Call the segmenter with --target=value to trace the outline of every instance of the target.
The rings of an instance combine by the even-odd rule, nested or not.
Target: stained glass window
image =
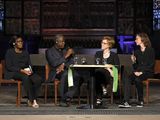
[[[160,30],[160,0],[153,0],[153,30]]]
[[[4,14],[4,5],[2,1],[0,1],[0,31],[3,31],[3,26]]]

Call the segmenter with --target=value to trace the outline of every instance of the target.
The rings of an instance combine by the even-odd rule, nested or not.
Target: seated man
[[[61,97],[60,106],[69,106],[69,104],[72,98],[78,87],[79,78],[77,73],[75,71],[73,76],[74,82],[73,80],[74,86],[68,88],[68,82],[67,78],[68,72],[68,68],[71,63],[73,63],[73,56],[74,52],[73,49],[69,48],[66,49],[65,47],[65,43],[64,36],[62,35],[56,35],[55,38],[55,42],[54,46],[47,50],[46,53],[46,57],[49,64],[51,68],[51,72],[50,70],[48,81],[52,81],[56,78],[58,78],[60,81],[60,95]]]

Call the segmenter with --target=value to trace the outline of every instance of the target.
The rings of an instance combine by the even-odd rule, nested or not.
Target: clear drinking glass
[[[74,57],[74,64],[78,64],[78,56],[76,54]]]
[[[82,57],[81,62],[83,64],[87,63],[86,62],[86,58],[84,57]]]
[[[96,58],[96,64],[99,65],[100,63],[100,58]]]
[[[104,65],[107,64],[107,59],[102,59],[102,62]]]

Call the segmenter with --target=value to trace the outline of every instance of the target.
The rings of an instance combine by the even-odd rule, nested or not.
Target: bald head
[[[65,43],[64,36],[60,34],[59,34],[55,36],[55,46],[58,48],[64,48]]]

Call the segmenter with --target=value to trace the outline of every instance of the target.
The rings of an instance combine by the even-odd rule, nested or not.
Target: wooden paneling
[[[148,34],[152,32],[152,15],[153,11],[152,10],[152,0],[119,0],[117,2],[117,34],[133,35],[140,32],[144,32],[148,33]]]
[[[54,35],[58,34],[69,35],[89,35],[87,36],[91,35],[95,35],[93,36],[100,35],[108,35],[106,34],[111,35],[115,35],[115,30],[113,29],[43,29],[42,34],[45,35]]]

